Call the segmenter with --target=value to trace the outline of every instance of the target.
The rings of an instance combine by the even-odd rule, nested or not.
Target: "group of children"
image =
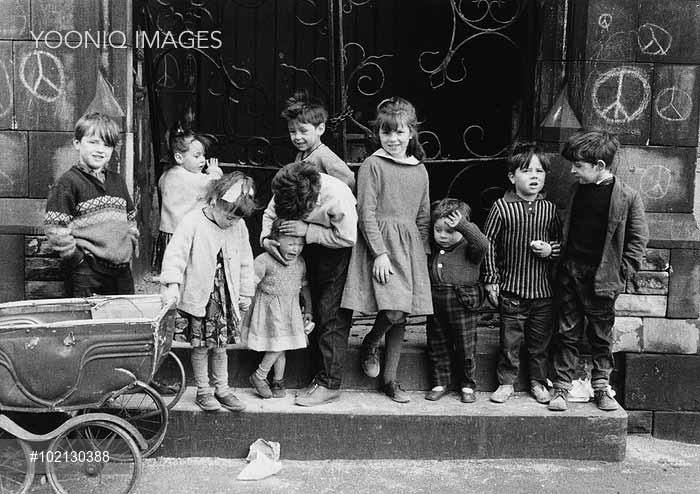
[[[408,313],[428,315],[427,334],[433,388],[424,397],[435,402],[449,392],[453,377],[462,403],[476,401],[475,362],[478,311],[487,299],[500,310],[500,354],[497,368],[498,388],[491,396],[492,402],[503,403],[513,394],[520,366],[520,347],[525,343],[531,394],[552,410],[565,410],[578,357],[578,343],[585,326],[593,357],[592,383],[596,404],[605,411],[618,408],[608,385],[612,366],[611,343],[615,298],[624,289],[625,278],[640,267],[648,235],[641,197],[612,174],[611,167],[619,143],[610,133],[593,131],[576,133],[562,150],[576,182],[561,226],[555,206],[541,195],[549,167],[547,156],[536,143],[515,144],[508,159],[508,178],[514,187],[491,207],[483,232],[470,220],[470,206],[452,197],[431,203],[415,107],[403,98],[393,97],[379,103],[374,124],[380,146],[361,166],[356,180],[350,168],[321,141],[328,115],[321,103],[300,92],[288,100],[282,116],[287,120],[291,142],[298,150],[295,162],[281,168],[272,181],[273,198],[264,211],[260,244],[265,251],[254,260],[245,220],[257,209],[253,179],[237,171],[224,176],[215,158],[206,160],[207,139],[191,130],[175,129],[168,138],[174,164],[160,179],[161,223],[155,257],[164,300],[174,300],[187,325],[198,404],[204,411],[245,409],[228,385],[226,343],[241,342],[264,355],[249,382],[262,398],[284,397],[285,351],[306,347],[311,337],[318,371],[309,385],[296,394],[296,405],[313,406],[338,400],[352,311],[378,314],[361,347],[361,366],[367,377],[381,377],[381,391],[400,404],[411,400],[396,378]],[[129,262],[138,238],[133,206],[121,177],[104,169],[118,140],[118,130],[108,117],[91,113],[78,121],[74,142],[80,162],[59,179],[47,201],[46,234],[71,270],[74,295],[133,293]],[[553,377],[553,391],[547,388],[548,377]],[[558,344],[549,352],[554,334]],[[385,339],[383,359],[379,348]]]

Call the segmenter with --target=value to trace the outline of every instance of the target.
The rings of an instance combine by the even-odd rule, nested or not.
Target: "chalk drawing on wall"
[[[607,13],[604,13],[599,16],[598,20],[598,24],[603,30],[607,31],[610,27],[612,23],[612,15]]]
[[[1,170],[0,171],[0,190],[7,189],[11,189],[14,185],[14,180],[7,174]]]
[[[0,117],[5,116],[11,110],[12,104],[12,86],[9,74],[4,62],[0,59]]]
[[[593,107],[597,114],[607,122],[613,124],[619,124],[628,123],[638,119],[649,104],[651,91],[650,85],[643,73],[633,67],[621,66],[609,70],[600,75],[594,82],[591,95]],[[602,90],[603,87],[607,88],[611,86],[615,89],[611,92]]]
[[[660,26],[652,23],[645,23],[638,28],[637,35],[638,44],[640,49],[643,54],[652,55],[667,55],[670,49],[672,42],[672,36],[667,30]]]
[[[661,165],[652,165],[645,170],[640,180],[640,185],[639,189],[643,196],[652,199],[662,199],[668,192],[671,181],[671,171],[667,168]]]
[[[180,69],[176,58],[171,53],[166,53],[161,60],[161,68],[160,75],[156,81],[157,84],[162,87],[171,89],[176,87],[176,84],[179,79]]]
[[[65,84],[65,75],[63,66],[59,58],[53,54],[42,50],[35,50],[24,56],[21,62],[19,72],[21,82],[30,93],[38,99],[48,102],[55,101],[63,92]]]
[[[684,121],[691,115],[693,102],[690,94],[682,89],[675,87],[669,87],[662,90],[658,95],[655,101],[655,112],[663,119],[669,121]]]

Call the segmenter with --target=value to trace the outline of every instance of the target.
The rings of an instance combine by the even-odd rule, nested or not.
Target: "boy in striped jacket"
[[[513,394],[520,364],[519,359],[521,344],[525,341],[527,351],[531,394],[540,403],[549,403],[550,395],[546,386],[547,374],[548,349],[552,334],[552,287],[550,281],[551,261],[559,257],[561,229],[555,205],[540,195],[550,163],[541,148],[535,143],[516,143],[508,160],[508,177],[514,187],[492,205],[483,231],[491,243],[483,265],[482,273],[489,300],[500,309],[500,353],[497,367],[498,389],[490,396],[492,402],[503,403]]]

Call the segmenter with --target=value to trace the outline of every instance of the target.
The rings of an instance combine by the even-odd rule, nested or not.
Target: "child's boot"
[[[240,400],[230,391],[228,391],[220,395],[215,393],[215,397],[222,406],[227,409],[231,411],[237,412],[242,411],[246,408],[245,404]]]
[[[379,347],[362,345],[361,350],[361,363],[362,369],[365,375],[372,378],[378,377],[380,372],[380,368]]]
[[[442,397],[449,392],[446,386],[435,386],[426,394],[425,399],[431,401],[436,401],[442,398]]]
[[[255,390],[261,397],[265,399],[272,398],[272,392],[268,383],[266,379],[261,379],[255,372],[250,376],[249,380]]]
[[[209,392],[202,394],[197,394],[195,402],[201,409],[208,412],[212,412],[220,410],[221,406],[219,402],[215,398],[213,393]]]
[[[410,401],[410,397],[401,387],[399,381],[391,381],[384,384],[382,387],[383,392],[394,401],[400,403],[406,403]]]
[[[545,404],[549,403],[550,399],[550,394],[548,390],[545,385],[538,381],[532,379],[531,384],[531,393],[538,403]]]
[[[273,380],[270,386],[273,398],[282,398],[286,396],[286,390],[283,379],[279,380]]]
[[[463,387],[461,390],[461,402],[466,403],[474,403],[476,400],[476,395],[473,389],[468,387]]]
[[[509,399],[513,395],[514,391],[513,385],[505,384],[501,384],[497,389],[490,397],[490,401],[497,403],[503,403]]]
[[[607,411],[612,411],[616,410],[620,408],[619,404],[611,394],[608,386],[606,388],[594,390],[594,400],[597,406],[600,410]]]
[[[552,411],[566,411],[568,408],[568,390],[561,388],[554,387],[551,399],[548,405],[548,409]]]

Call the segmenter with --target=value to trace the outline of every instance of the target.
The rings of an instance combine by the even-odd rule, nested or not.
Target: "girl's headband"
[[[239,180],[222,196],[222,200],[231,203],[236,203],[242,194],[248,195],[252,198],[254,195],[254,191],[252,186],[247,187],[247,190],[243,191],[243,181]]]

